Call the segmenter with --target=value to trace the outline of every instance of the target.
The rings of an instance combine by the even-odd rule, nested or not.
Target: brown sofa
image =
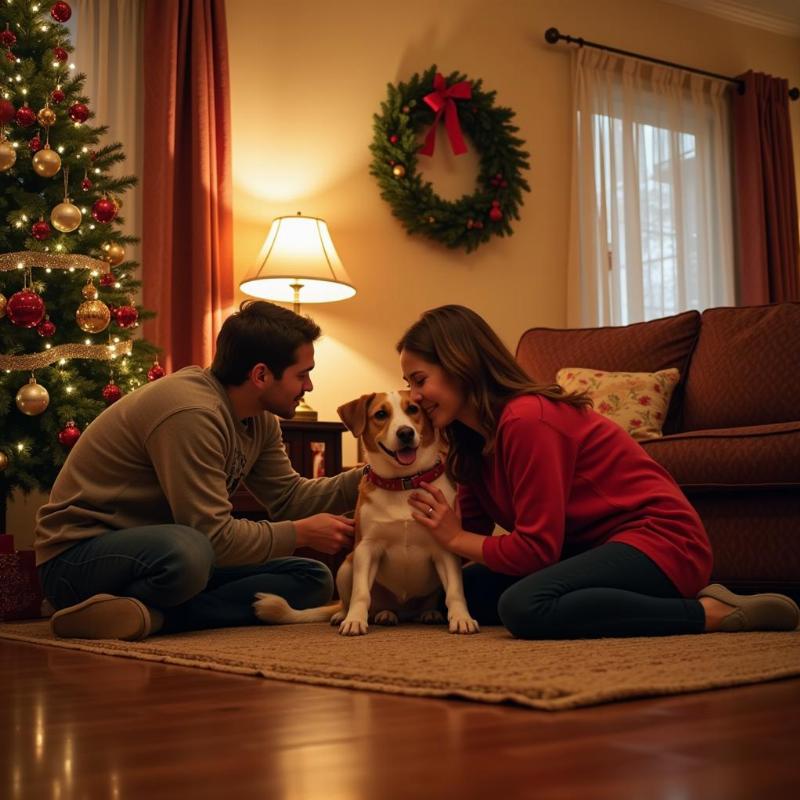
[[[536,382],[552,383],[561,367],[582,367],[613,371],[649,372],[676,367],[681,376],[670,404],[662,438],[641,442],[646,451],[670,472],[699,513],[707,529],[714,551],[713,579],[743,592],[779,591],[800,599],[800,303],[709,309],[621,327],[561,330],[536,327],[525,332],[518,343],[517,359]]]

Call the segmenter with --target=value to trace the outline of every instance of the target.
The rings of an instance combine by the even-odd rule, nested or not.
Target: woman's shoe
[[[757,631],[794,631],[800,622],[800,608],[791,598],[780,594],[737,595],[720,584],[712,584],[700,591],[697,598],[708,597],[734,607],[736,609],[722,619],[718,630],[724,632]]]

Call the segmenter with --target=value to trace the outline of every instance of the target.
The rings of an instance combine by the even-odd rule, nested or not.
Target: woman
[[[739,596],[718,585],[707,586],[712,564],[710,545],[701,521],[670,475],[614,422],[594,412],[587,395],[567,395],[560,387],[534,385],[483,318],[467,308],[450,304],[425,312],[397,344],[402,370],[413,400],[425,409],[448,443],[447,471],[458,484],[459,517],[436,488],[426,485],[411,495],[412,515],[447,549],[473,562],[463,572],[469,611],[483,624],[503,624],[519,638],[567,638],[685,634],[704,631],[791,630],[798,626],[800,611],[791,598],[774,594]],[[510,532],[508,536],[490,536],[496,523]]]

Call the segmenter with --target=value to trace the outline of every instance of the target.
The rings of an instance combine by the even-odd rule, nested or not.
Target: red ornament
[[[41,337],[46,338],[51,337],[55,334],[56,330],[56,326],[49,319],[45,319],[36,328],[37,332]]]
[[[69,117],[75,122],[83,123],[89,118],[89,110],[87,105],[78,102],[69,107],[68,112]]]
[[[101,223],[109,223],[116,217],[118,208],[115,203],[106,197],[102,197],[95,202],[92,208],[92,215],[95,220]]]
[[[78,440],[81,434],[80,429],[76,426],[75,422],[70,420],[67,424],[65,428],[58,433],[58,439],[61,445],[70,450]]]
[[[28,146],[32,152],[36,152],[41,149],[41,141],[40,136],[37,134],[29,140]]]
[[[399,137],[396,135],[391,135],[389,138],[390,143],[395,144],[399,141]]]
[[[16,35],[9,29],[9,23],[6,23],[6,30],[0,33],[0,43],[4,46],[8,48],[12,47],[16,43],[17,39]]]
[[[14,119],[16,110],[11,102],[5,99],[0,99],[0,124],[4,124]]]
[[[113,286],[116,281],[114,274],[110,272],[104,273],[100,276],[100,285],[106,287]]]
[[[12,295],[9,299],[6,306],[6,313],[10,321],[16,326],[28,328],[34,328],[41,322],[45,314],[45,305],[40,296],[31,290],[26,288]]]
[[[53,54],[57,61],[63,63],[67,61],[69,57],[67,50],[61,47],[55,47],[53,50]]]
[[[49,224],[45,220],[41,220],[33,224],[31,231],[32,236],[39,241],[43,241],[49,238],[52,234],[52,230]]]
[[[503,213],[499,206],[493,205],[489,212],[489,218],[494,222],[498,222],[503,219]]]
[[[67,3],[60,0],[51,7],[50,12],[52,18],[58,22],[64,23],[70,19],[72,13],[72,9]]]
[[[148,371],[147,375],[148,381],[152,382],[160,378],[164,377],[166,373],[163,367],[159,364],[157,358],[153,365]]]
[[[17,124],[23,127],[27,127],[35,123],[37,119],[36,113],[29,106],[25,105],[17,110],[15,117]]]
[[[92,184],[91,180],[86,176],[81,182],[81,187],[83,191],[88,191],[92,188]]]
[[[7,49],[5,56],[7,61],[11,63],[15,62],[17,60],[16,57],[13,52],[9,49],[8,51]]]
[[[138,317],[138,312],[134,305],[128,305],[126,306],[120,306],[114,310],[114,319],[119,328],[129,328],[136,324]]]
[[[56,88],[56,89],[52,91],[51,96],[52,101],[57,104],[62,102],[65,98],[65,93],[60,88]]]
[[[116,385],[112,379],[102,390],[102,395],[108,406],[119,400],[122,395],[121,389]]]

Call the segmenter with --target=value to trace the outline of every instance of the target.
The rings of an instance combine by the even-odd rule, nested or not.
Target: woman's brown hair
[[[591,399],[585,394],[567,394],[559,385],[541,385],[534,383],[485,320],[471,309],[458,305],[445,305],[425,312],[406,332],[397,344],[397,352],[408,350],[429,363],[440,366],[463,393],[467,402],[475,408],[480,426],[479,433],[456,420],[441,431],[448,446],[447,471],[453,480],[464,483],[479,478],[482,456],[493,449],[498,418],[507,402],[520,395],[538,395],[580,408],[591,407]]]

